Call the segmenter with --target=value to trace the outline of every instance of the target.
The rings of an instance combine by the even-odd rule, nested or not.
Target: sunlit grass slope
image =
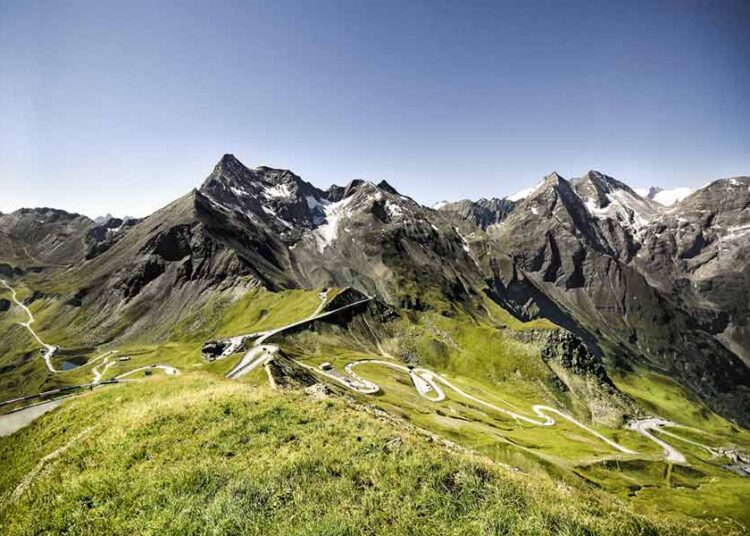
[[[679,517],[646,517],[634,515],[617,500],[595,492],[582,491],[533,479],[463,451],[450,449],[390,420],[381,420],[336,398],[314,400],[297,391],[280,393],[217,379],[210,374],[195,372],[172,378],[159,378],[102,389],[70,401],[13,436],[0,439],[0,534],[321,534],[547,534],[588,535],[731,534],[732,526],[689,521]]]

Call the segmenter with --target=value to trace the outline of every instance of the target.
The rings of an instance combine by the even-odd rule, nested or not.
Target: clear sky
[[[232,152],[246,164],[289,168],[320,187],[357,178],[384,179],[426,205],[444,199],[502,196],[532,184],[553,169],[570,178],[596,168],[635,186],[700,186],[711,179],[750,173],[750,4],[747,0],[607,1],[410,2],[306,0],[253,2],[86,1],[45,2],[0,0],[0,211],[26,206],[53,206],[94,216],[105,212],[143,216],[201,183],[224,152]]]

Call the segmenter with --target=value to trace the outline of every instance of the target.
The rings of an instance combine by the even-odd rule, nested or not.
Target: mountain
[[[747,425],[750,408],[750,374],[747,350],[750,346],[746,300],[735,298],[748,295],[747,263],[750,241],[742,239],[745,228],[750,222],[750,181],[747,177],[716,181],[666,211],[613,178],[594,171],[569,182],[554,172],[502,222],[488,228],[488,236],[478,248],[497,299],[521,318],[547,317],[581,335],[596,351],[619,363],[648,362],[649,366],[680,379],[717,410]]]
[[[643,197],[650,199],[664,206],[671,206],[677,203],[694,192],[694,189],[684,187],[680,187],[672,189],[664,189],[660,187],[651,186],[648,190],[644,189],[638,190],[638,194]]]
[[[288,170],[263,166],[250,168],[228,153],[196,188],[143,219],[91,219],[52,209],[25,209],[0,216],[0,333],[0,389],[8,399],[144,374],[185,375],[175,384],[188,386],[199,375],[302,392],[314,397],[346,395],[356,407],[390,423],[402,422],[508,465],[579,488],[597,488],[641,506],[650,493],[663,493],[667,511],[693,515],[714,508],[734,522],[750,523],[746,513],[726,505],[743,503],[750,493],[741,474],[750,470],[745,453],[750,444],[750,317],[750,177],[717,180],[668,207],[597,170],[569,180],[553,172],[530,190],[511,197],[443,202],[429,209],[387,183],[358,180],[321,189]],[[684,498],[683,491],[709,487],[713,494]],[[446,475],[448,490],[463,485]]]
[[[85,216],[50,208],[24,208],[8,214],[0,214],[0,263],[27,268],[70,264],[78,262],[85,256],[86,246],[86,232],[94,223]]]
[[[99,216],[94,218],[94,223],[98,225],[101,225],[114,218],[114,217],[111,213],[107,213],[103,216]]]
[[[514,209],[517,203],[507,198],[500,199],[496,198],[490,199],[481,199],[475,202],[468,200],[464,200],[453,203],[444,202],[437,208],[445,213],[449,213],[454,217],[464,221],[467,220],[480,228],[485,229],[490,226],[502,222]]]

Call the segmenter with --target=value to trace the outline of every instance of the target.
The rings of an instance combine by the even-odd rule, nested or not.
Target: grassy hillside
[[[476,534],[729,534],[735,529],[728,525],[703,523],[674,517],[634,515],[617,500],[598,493],[532,479],[483,458],[447,447],[393,421],[378,418],[339,399],[313,400],[301,392],[280,393],[222,380],[197,371],[174,378],[158,378],[107,388],[73,399],[15,435],[0,439],[0,532],[7,535],[49,533],[84,534]]]
[[[703,519],[728,518],[750,526],[750,512],[745,505],[750,498],[750,480],[721,467],[729,462],[678,438],[662,437],[685,453],[690,465],[686,467],[674,466],[664,460],[662,449],[652,441],[625,428],[591,425],[601,434],[637,452],[633,455],[617,452],[603,442],[560,418],[552,428],[530,425],[494,411],[450,390],[445,401],[434,403],[418,395],[407,373],[376,365],[362,365],[356,372],[379,385],[382,390],[366,400],[371,404],[502,463],[517,467],[538,479],[563,481],[580,489],[594,487],[613,493],[643,513],[657,508],[667,515],[680,511]],[[429,312],[397,320],[394,333],[377,333],[380,347],[395,356],[411,356],[415,363],[440,372],[465,391],[487,402],[529,416],[535,403],[564,409],[590,424],[585,408],[578,410],[586,400],[562,386],[540,357],[538,347],[515,340],[513,333],[529,327],[511,319],[506,325],[497,314],[492,322],[457,314],[449,317]],[[691,428],[677,428],[672,431],[683,438],[715,447],[737,446],[746,451],[750,445],[750,433],[713,413],[695,397],[673,381],[639,369],[631,374],[617,373],[613,381],[636,402],[644,415],[659,415]],[[341,371],[347,363],[361,359],[384,359],[356,319],[347,329],[332,327],[288,337],[281,343],[289,354],[303,362],[317,365],[326,361]]]
[[[49,374],[29,333],[13,322],[24,319],[16,307],[0,317],[0,329],[8,336],[1,364],[13,363],[0,378],[5,397],[92,381],[94,367],[103,370],[102,353],[114,350],[102,379],[110,379],[136,368],[159,364],[177,367],[184,375],[170,382],[112,388],[111,395],[104,391],[65,404],[76,409],[63,426],[65,433],[50,433],[36,440],[41,450],[20,451],[27,430],[4,442],[6,476],[0,476],[0,493],[6,492],[44,456],[70,440],[85,423],[105,423],[122,436],[141,425],[124,417],[134,410],[142,421],[156,427],[149,442],[172,441],[179,430],[152,424],[166,398],[181,396],[187,409],[203,407],[195,399],[241,394],[256,400],[274,400],[283,405],[307,404],[296,394],[284,401],[277,394],[249,395],[246,390],[268,385],[266,371],[260,367],[236,384],[219,380],[239,361],[241,354],[208,364],[200,355],[201,344],[209,339],[268,330],[309,317],[320,303],[318,290],[271,292],[253,288],[249,292],[207,296],[206,305],[187,312],[176,325],[155,326],[136,339],[95,344],[73,323],[65,323],[59,312],[67,307],[55,298],[38,298],[29,306],[37,317],[36,327],[45,341],[63,346],[55,360],[58,367],[67,359],[89,360],[83,366],[57,374]],[[690,467],[673,466],[665,462],[660,448],[644,437],[623,428],[592,424],[599,433],[639,453],[633,456],[617,452],[592,435],[561,419],[551,428],[523,423],[450,390],[443,402],[431,402],[419,396],[406,372],[365,364],[357,372],[382,387],[374,396],[357,395],[334,384],[333,389],[474,451],[498,464],[506,464],[522,471],[521,481],[537,481],[531,496],[564,486],[581,500],[571,510],[572,517],[602,501],[611,506],[621,500],[636,512],[677,521],[682,513],[706,520],[730,518],[749,526],[750,481],[720,467],[726,460],[712,458],[706,451],[687,443],[676,444],[689,458]],[[554,327],[542,320],[523,324],[489,301],[480,315],[437,302],[427,311],[400,310],[400,316],[385,322],[375,314],[356,314],[346,323],[320,322],[315,327],[273,339],[296,361],[314,366],[328,360],[339,370],[355,359],[393,359],[432,368],[468,393],[497,406],[529,415],[534,403],[559,408],[591,424],[586,397],[566,387],[540,356],[539,346],[518,336],[529,330],[543,331]],[[750,433],[721,419],[674,382],[642,369],[628,374],[612,371],[615,383],[647,413],[662,416],[693,428],[676,430],[681,437],[714,446],[750,446]],[[118,494],[129,472],[113,473],[112,462],[103,461]],[[101,515],[121,531],[134,527],[108,510]],[[341,445],[332,440],[319,456],[336,455],[349,439],[342,434]],[[200,437],[205,431],[200,417],[190,421],[190,431]],[[189,438],[183,448],[203,452],[205,444]],[[229,477],[217,471],[218,485],[207,475],[205,486],[217,486]],[[33,287],[18,283],[19,295],[29,296]],[[155,497],[165,508],[171,497]],[[51,491],[45,500],[59,502]],[[528,530],[545,532],[543,524]],[[54,422],[56,412],[41,422]],[[56,530],[32,527],[29,532]],[[166,473],[154,482],[166,482]],[[582,505],[593,497],[594,505]],[[28,464],[21,453],[28,452]]]

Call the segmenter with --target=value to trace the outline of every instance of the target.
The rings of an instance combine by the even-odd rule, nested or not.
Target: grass
[[[6,367],[0,375],[0,399],[4,400],[59,387],[91,382],[93,375],[92,369],[98,364],[86,364],[106,351],[117,350],[110,360],[127,355],[132,359],[109,368],[103,379],[110,379],[128,370],[152,364],[168,364],[185,371],[206,366],[199,350],[206,340],[272,329],[310,316],[320,303],[319,291],[292,290],[276,293],[260,289],[254,289],[233,300],[217,295],[210,296],[204,305],[186,315],[176,324],[167,328],[157,326],[136,339],[129,338],[126,343],[111,341],[112,333],[90,333],[85,311],[75,311],[75,318],[69,319],[71,312],[57,298],[49,297],[36,300],[28,306],[36,318],[33,327],[44,341],[59,346],[60,350],[52,362],[59,370],[66,359],[84,364],[80,367],[57,374],[49,373],[41,357],[38,344],[25,329],[16,323],[28,319],[18,307],[12,307],[8,312],[0,314],[0,333],[5,334],[0,340],[0,367]],[[37,285],[36,280],[26,284],[16,280],[13,285],[21,299],[32,294],[28,284]],[[219,371],[227,361],[207,368]],[[0,297],[11,296],[4,286],[0,291]]]
[[[536,480],[541,489],[554,489],[562,483],[582,501],[592,500],[588,487],[598,487],[647,515],[679,520],[681,513],[703,518],[730,518],[750,525],[745,505],[750,498],[750,480],[729,474],[697,447],[675,445],[688,455],[694,471],[671,470],[661,459],[660,449],[643,437],[628,431],[597,428],[601,433],[639,452],[638,460],[620,455],[564,420],[550,430],[521,424],[450,392],[445,403],[431,403],[418,396],[406,373],[365,365],[358,371],[383,387],[376,397],[354,397],[488,457],[524,471],[523,482]],[[427,313],[404,312],[399,320],[383,325],[357,319],[346,329],[334,326],[278,339],[290,356],[315,364],[330,360],[338,368],[357,358],[383,358],[381,352],[415,358],[422,365],[440,372],[466,391],[495,404],[528,414],[532,404],[541,403],[575,412],[580,404],[575,395],[561,388],[534,345],[517,341],[512,332],[550,329],[546,321],[522,323],[489,301],[486,316],[475,316],[455,308],[445,317],[448,305],[435,303]],[[122,389],[95,393],[92,400],[105,400],[101,404],[133,406],[149,424],[153,422],[142,415],[151,403],[157,415],[165,397],[183,397],[186,405],[204,408],[197,392],[211,399],[236,396],[233,385],[260,404],[248,390],[267,385],[266,372],[260,367],[237,384],[218,381],[238,362],[240,355],[207,364],[199,353],[204,340],[272,329],[308,317],[319,305],[318,290],[274,293],[256,289],[232,299],[213,295],[165,332],[154,331],[127,343],[97,345],[81,338],[78,323],[61,323],[57,314],[63,306],[51,297],[30,304],[38,320],[35,326],[45,341],[64,345],[65,356],[91,359],[109,349],[119,350],[112,358],[128,355],[132,359],[109,368],[103,379],[113,378],[131,369],[154,364],[167,364],[182,370],[184,376]],[[648,411],[693,427],[676,432],[692,440],[714,445],[750,445],[750,434],[714,414],[672,380],[640,369],[630,375],[615,374],[615,384]],[[15,363],[10,373],[0,374],[0,387],[8,396],[91,381],[93,364],[55,375],[48,373],[28,332],[13,323],[20,319],[17,309],[0,316],[0,330],[7,334],[0,342],[0,366]],[[195,512],[199,503],[218,509],[215,518],[199,517],[223,527],[218,511],[237,516],[229,497],[216,504],[199,493],[185,504],[175,489],[172,495],[150,495],[180,522],[173,526],[154,512],[145,526],[158,528],[142,530],[107,509],[100,514],[116,523],[114,532],[196,531],[168,501]],[[397,533],[414,522],[444,533],[458,532],[458,523],[487,532],[556,532],[545,524],[498,525],[450,514],[437,526],[405,517],[396,523],[368,514],[350,514],[368,533]],[[80,406],[78,400],[64,406],[76,408],[83,423],[110,422],[125,436],[140,425],[125,418],[131,409],[124,407],[115,421],[96,404]],[[79,428],[71,417],[59,439],[45,436],[25,466],[23,461],[6,464],[11,486],[13,473],[26,474],[33,463]],[[272,513],[265,513],[275,524],[234,520],[225,532],[273,533],[291,528]],[[62,523],[73,523],[71,533],[100,533],[101,525],[90,525],[85,510],[60,509]],[[360,533],[342,517],[321,526],[319,533]],[[212,465],[216,480],[206,473],[206,487],[224,486],[225,480],[242,490],[242,484]],[[11,516],[25,532],[53,532],[64,525],[44,527]],[[153,473],[154,485],[168,488],[174,485],[165,479],[180,476],[166,469],[164,474]],[[125,472],[99,475],[116,488],[129,478]],[[201,453],[206,446],[181,438],[172,449],[191,448]],[[192,420],[187,423],[192,433],[201,436],[211,427]],[[135,495],[118,506],[125,509],[144,508]],[[307,407],[303,396],[294,393],[287,403]],[[307,499],[313,508],[325,510],[322,498]],[[315,526],[312,511],[297,518]],[[586,533],[586,528],[571,525],[570,534]],[[574,517],[584,503],[572,505],[569,514]],[[30,295],[30,288],[19,285],[19,296]],[[402,490],[403,500],[421,501]],[[180,430],[164,428],[160,433],[183,434]],[[337,442],[320,449],[339,451]],[[341,435],[341,449],[352,438]],[[413,514],[420,519],[428,514],[421,510]],[[240,474],[256,474],[241,466]],[[98,417],[90,422],[87,411]],[[58,502],[48,495],[42,501]],[[594,535],[603,526],[595,523]],[[263,397],[279,398],[264,391]],[[59,490],[61,499],[70,496]],[[269,457],[263,463],[274,466]]]
[[[287,290],[279,292],[270,292],[263,289],[253,289],[235,301],[228,303],[222,298],[217,298],[197,312],[188,315],[172,329],[171,339],[202,342],[211,337],[225,337],[268,330],[286,325],[309,316],[314,312],[320,303],[319,294],[320,290]]]
[[[675,516],[638,516],[610,496],[533,479],[470,453],[449,449],[391,421],[378,419],[338,399],[311,400],[299,392],[278,393],[221,380],[206,373],[192,373],[173,378],[159,378],[101,389],[69,401],[13,436],[0,439],[0,461],[5,469],[0,475],[0,532],[7,535],[41,533],[92,534],[544,534],[588,535],[726,534],[739,531],[724,523],[708,524]],[[29,474],[35,475],[23,492],[10,499],[20,482]],[[63,447],[58,457],[39,464],[43,457]]]
[[[672,468],[673,479],[666,481],[665,474],[672,469],[663,460],[661,448],[646,438],[628,430],[594,427],[602,434],[639,453],[634,456],[621,454],[562,418],[552,429],[525,425],[446,390],[449,399],[441,403],[431,403],[418,396],[407,374],[378,366],[359,366],[357,373],[381,386],[379,395],[362,399],[384,410],[443,437],[547,481],[563,481],[578,488],[595,486],[622,498],[641,511],[656,510],[668,516],[676,512],[707,518],[725,518],[750,526],[748,510],[738,507],[750,500],[750,479],[740,477],[719,466],[727,460],[711,460],[705,451],[672,438],[664,438],[685,453],[695,471]],[[505,330],[459,315],[449,318],[429,312],[399,321],[400,329],[392,334],[399,344],[386,339],[382,344],[398,357],[405,348],[424,366],[440,372],[465,391],[498,406],[529,415],[532,404],[545,404],[571,412],[574,396],[557,388],[536,347],[517,341]],[[746,450],[750,444],[750,434],[707,410],[699,401],[670,380],[640,370],[630,376],[617,375],[614,381],[646,410],[695,428],[671,430],[689,439],[714,446],[738,445]],[[361,334],[334,329],[288,336],[283,347],[295,357],[316,365],[328,360],[340,371],[347,362],[359,359],[384,359],[372,345],[364,344]]]

